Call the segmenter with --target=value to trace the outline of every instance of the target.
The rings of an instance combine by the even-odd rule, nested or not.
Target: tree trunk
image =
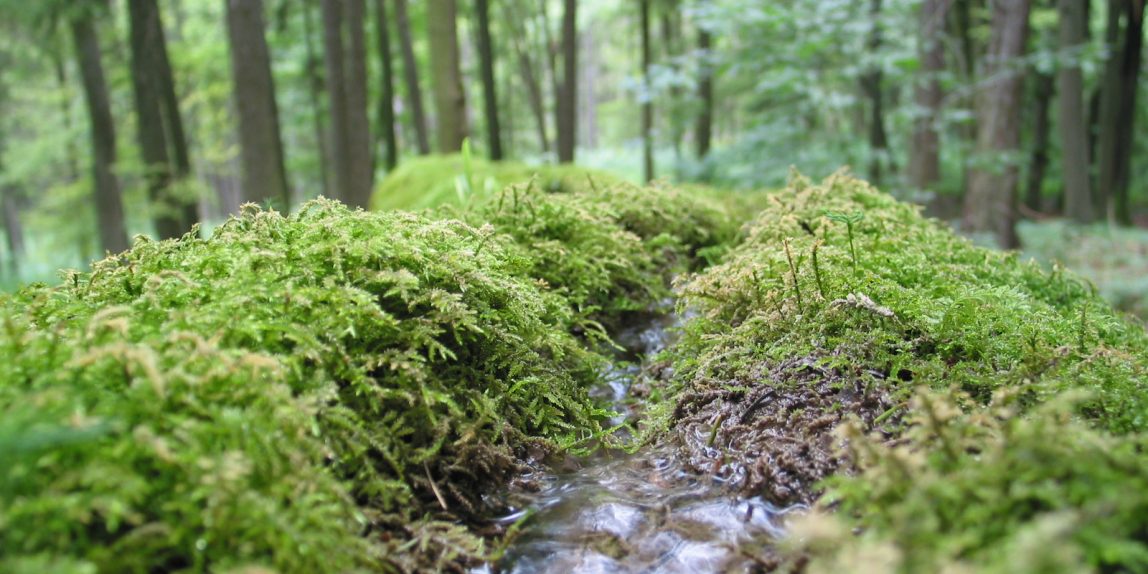
[[[556,94],[557,98],[556,114],[558,162],[563,163],[574,162],[577,139],[578,49],[577,24],[577,14],[578,0],[565,0],[562,24],[562,80]]]
[[[1059,0],[1059,47],[1062,54],[1068,54],[1068,61],[1061,65],[1057,75],[1058,103],[1058,126],[1062,152],[1061,162],[1065,201],[1064,215],[1079,223],[1089,223],[1094,219],[1093,202],[1090,186],[1088,147],[1083,96],[1083,77],[1079,62],[1084,40],[1084,0]]]
[[[921,64],[920,77],[915,88],[915,102],[919,115],[915,120],[909,162],[909,185],[916,190],[929,190],[940,180],[939,136],[936,126],[942,103],[942,94],[939,78],[945,63],[945,54],[942,40],[949,0],[925,0],[921,8],[920,18],[921,34],[918,51]]]
[[[655,178],[652,133],[653,116],[650,69],[651,65],[650,20],[651,0],[640,0],[640,23],[641,57],[643,80],[643,89],[641,109],[641,128],[643,143],[643,165],[644,180],[648,182]]]
[[[1110,0],[1108,28],[1106,35],[1110,55],[1105,67],[1102,90],[1099,126],[1099,162],[1098,191],[1106,201],[1112,218],[1123,224],[1130,224],[1131,220],[1128,199],[1131,165],[1132,144],[1142,46],[1144,6],[1143,0]]]
[[[153,219],[157,235],[162,239],[179,237],[189,229],[198,218],[196,202],[179,196],[180,189],[173,185],[177,179],[185,179],[190,174],[190,162],[171,71],[162,24],[156,0],[129,0],[132,76],[137,116],[138,139],[145,167]]]
[[[518,63],[520,74],[527,90],[528,103],[535,120],[535,124],[541,150],[544,154],[548,154],[550,150],[550,143],[547,131],[547,121],[544,95],[541,82],[536,72],[535,61],[531,56],[532,52],[523,47],[524,30],[520,24],[522,19],[511,8],[511,2],[503,2],[504,16],[510,27],[511,41]]]
[[[456,0],[428,0],[428,23],[429,42],[432,71],[432,86],[436,109],[436,120],[437,148],[440,153],[450,153],[459,151],[466,136],[466,103],[461,78],[459,48],[457,33],[457,11]]]
[[[367,54],[365,32],[367,17],[365,0],[344,0],[346,8],[345,26],[348,45],[345,73],[347,102],[346,111],[347,115],[348,187],[345,192],[344,200],[348,205],[366,209],[369,205],[373,184],[374,167],[371,146],[368,94]]]
[[[112,115],[109,95],[101,58],[101,49],[91,15],[82,15],[70,23],[91,125],[93,196],[97,212],[100,243],[105,252],[118,253],[129,249],[119,183],[115,170],[116,155],[115,125]]]
[[[488,0],[474,0],[478,26],[477,32],[478,48],[481,70],[489,150],[491,160],[498,161],[503,158],[503,154],[494,68],[494,51],[490,32]]]
[[[345,63],[344,44],[342,35],[343,17],[343,0],[322,0],[321,5],[323,25],[325,76],[329,107],[333,179],[333,197],[347,203],[350,188],[350,156],[348,130],[348,112],[347,81],[344,67]]]
[[[391,21],[387,14],[386,0],[375,0],[376,10],[376,24],[379,58],[381,63],[380,70],[380,82],[379,123],[378,136],[384,149],[384,166],[388,172],[396,167],[398,159],[398,147],[395,127],[393,66],[389,26]]]
[[[290,203],[273,77],[271,71],[269,53],[264,33],[263,0],[225,0],[226,6],[235,104],[239,121],[239,134],[243,180],[243,196],[245,201],[263,205],[270,204],[285,211],[289,209]]]
[[[327,134],[323,119],[324,113],[322,102],[322,98],[324,90],[324,81],[320,70],[322,65],[319,61],[314,44],[313,24],[310,1],[302,6],[303,15],[304,37],[306,52],[306,65],[305,74],[308,80],[309,96],[312,112],[312,127],[319,156],[319,169],[323,196],[333,198],[333,186],[329,167],[331,159]]]
[[[698,91],[698,96],[701,106],[700,112],[696,120],[695,131],[698,158],[704,160],[708,155],[711,148],[714,105],[714,97],[712,55],[712,33],[702,25],[698,31],[699,66]]]
[[[3,224],[9,256],[9,275],[16,278],[19,273],[19,264],[25,253],[23,228],[19,212],[20,195],[19,190],[12,184],[0,184],[0,216]],[[3,68],[9,65],[8,55],[0,49],[0,118],[7,112],[5,108],[8,98],[8,85],[3,73]],[[3,159],[7,150],[5,134],[0,130],[0,173],[5,173],[5,168]]]
[[[1055,89],[1054,75],[1050,74],[1039,73],[1035,75],[1034,90],[1034,138],[1028,176],[1025,204],[1033,211],[1043,211],[1043,186],[1049,159],[1049,148],[1051,125],[1050,110],[1053,93]]]
[[[869,170],[873,183],[879,185],[882,179],[884,166],[889,159],[888,140],[884,119],[884,103],[883,74],[881,70],[875,67],[865,74],[862,80],[863,85],[870,101],[869,144],[871,156]],[[870,16],[872,28],[867,44],[870,54],[875,54],[880,50],[882,43],[882,34],[880,19],[882,0],[870,0]]]
[[[421,155],[426,155],[430,153],[429,138],[417,63],[413,48],[413,44],[406,0],[395,0],[396,17],[400,41],[408,103],[410,107],[415,131],[418,149]]]
[[[972,168],[970,173],[964,209],[964,227],[969,231],[995,233],[1002,247],[1014,248],[1020,245],[1015,231],[1018,170],[1015,162],[1007,159],[1018,151],[1020,131],[1019,118],[1022,95],[1023,69],[1015,64],[1024,52],[1028,30],[1029,0],[994,0],[990,38],[984,65],[985,84],[978,95],[976,108],[978,124],[976,150],[980,157],[988,159],[1004,158],[1004,166]]]

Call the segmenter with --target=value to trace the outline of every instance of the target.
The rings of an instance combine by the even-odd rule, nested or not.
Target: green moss
[[[286,572],[345,571],[407,560],[402,553],[450,557],[439,538],[397,552],[377,541],[414,536],[423,517],[444,508],[457,518],[480,512],[482,492],[501,483],[512,470],[514,449],[539,441],[561,449],[594,434],[602,417],[584,392],[602,364],[565,331],[571,308],[562,298],[538,288],[506,238],[453,221],[435,221],[404,213],[366,214],[320,200],[288,218],[252,210],[220,227],[211,238],[160,242],[138,241],[130,252],[95,263],[92,274],[71,273],[62,287],[27,289],[2,306],[3,343],[0,353],[0,409],[4,420],[27,420],[27,433],[10,436],[4,457],[15,456],[0,484],[0,548],[10,557],[50,553],[89,561],[105,572],[221,568],[256,560]],[[53,434],[62,437],[54,446],[36,443]]]
[[[569,165],[530,166],[514,162],[491,162],[481,158],[453,154],[418,157],[405,162],[379,184],[372,197],[371,206],[372,210],[389,210],[394,209],[417,210],[448,205],[459,206],[472,200],[474,196],[485,197],[500,190],[508,184],[525,182],[536,176],[539,187],[549,191],[569,191],[589,186],[591,178],[596,185],[604,185],[618,181],[616,177],[605,173]],[[461,182],[463,192],[458,191]]]
[[[788,358],[836,352],[838,366],[876,373],[879,379],[907,389],[906,380],[941,388],[956,386],[985,402],[995,389],[1035,380],[1034,394],[1052,394],[1068,388],[1085,387],[1096,393],[1083,409],[1101,425],[1118,432],[1148,428],[1148,396],[1143,391],[1147,363],[1140,355],[1148,346],[1143,325],[1115,314],[1087,283],[1064,272],[1048,273],[1037,264],[1010,254],[975,247],[940,224],[921,217],[915,207],[901,203],[858,180],[838,174],[818,186],[798,176],[788,191],[771,196],[770,204],[747,229],[747,239],[720,264],[682,285],[683,305],[702,311],[682,345],[679,380],[730,380],[745,374],[747,368]]]
[[[510,186],[463,211],[446,207],[445,214],[461,216],[476,225],[489,224],[498,232],[508,234],[519,248],[523,259],[530,261],[530,273],[571,304],[578,319],[589,322],[618,320],[627,311],[645,311],[671,296],[668,286],[673,277],[700,267],[735,238],[739,222],[723,205],[715,200],[665,187],[643,187],[622,183],[601,187],[597,185],[569,192],[549,192],[532,183]],[[574,330],[586,331],[588,324],[573,325]]]
[[[728,410],[754,400],[769,416],[747,412],[731,432],[712,422],[713,434],[739,448],[725,454],[734,459],[759,447],[736,433],[762,432],[763,441],[809,440],[793,452],[810,452],[822,445],[844,445],[838,474],[828,481],[819,512],[795,525],[789,540],[794,559],[816,573],[864,568],[877,572],[967,571],[1006,572],[1141,571],[1148,569],[1148,468],[1144,458],[1148,420],[1148,339],[1142,324],[1113,312],[1086,282],[1060,270],[1049,272],[1014,255],[979,248],[859,180],[838,173],[818,185],[797,176],[747,228],[747,238],[718,265],[681,284],[684,308],[698,310],[675,352],[679,391],[673,411],[667,410],[661,427],[695,419],[714,401],[727,401]],[[818,420],[797,432],[769,421],[789,418],[812,396],[857,410],[836,434]],[[783,472],[770,480],[789,480],[784,473],[805,468],[783,457],[761,463]],[[872,397],[892,397],[885,403],[871,402]]]

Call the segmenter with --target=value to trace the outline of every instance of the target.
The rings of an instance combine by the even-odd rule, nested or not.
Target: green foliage
[[[475,196],[488,196],[509,184],[524,182],[536,177],[541,188],[551,191],[569,191],[593,185],[603,186],[615,182],[617,178],[608,174],[568,165],[530,166],[513,162],[492,162],[470,155],[454,154],[442,156],[427,156],[409,159],[384,178],[373,194],[371,205],[373,210],[405,209],[416,210],[449,205],[462,206]],[[459,188],[464,188],[465,193],[460,193]]]
[[[602,187],[597,183],[569,192],[547,192],[534,182],[508,187],[479,201],[462,215],[474,224],[490,223],[497,231],[511,236],[531,265],[530,273],[562,295],[573,307],[578,318],[592,323],[573,326],[580,331],[594,328],[594,322],[616,318],[623,312],[645,310],[670,296],[669,285],[672,277],[699,267],[735,237],[738,223],[723,204],[698,194],[665,187],[643,187],[622,183]],[[447,208],[447,214],[458,210]]]
[[[140,238],[130,252],[95,263],[91,273],[69,273],[62,286],[27,288],[2,305],[0,323],[5,330],[0,356],[0,413],[17,425],[0,432],[6,471],[0,484],[0,552],[9,560],[37,560],[39,555],[73,558],[103,571],[216,570],[259,562],[285,572],[346,571],[404,560],[407,555],[443,556],[446,535],[409,546],[379,546],[385,537],[404,541],[426,513],[445,505],[455,517],[480,512],[482,492],[504,480],[513,465],[514,448],[540,441],[561,449],[595,433],[604,414],[592,406],[584,391],[603,361],[585,350],[565,331],[571,308],[560,296],[539,290],[505,237],[455,221],[434,221],[406,213],[367,214],[319,200],[290,217],[250,208],[205,239],[153,242]],[[482,549],[473,539],[450,548]],[[451,531],[430,521],[424,532]]]
[[[1094,388],[1095,395],[1082,409],[1099,424],[1119,432],[1148,428],[1148,399],[1142,391],[1147,363],[1140,354],[1148,345],[1143,327],[1117,316],[1086,282],[1063,272],[1047,273],[1037,263],[1021,261],[1016,255],[977,248],[940,224],[920,217],[915,208],[839,173],[816,185],[798,176],[787,191],[773,196],[769,205],[748,228],[748,238],[721,263],[683,285],[684,305],[703,312],[689,327],[678,367],[683,381],[738,378],[755,364],[829,352],[838,356],[833,366],[873,372],[872,383],[899,386],[903,380],[944,388],[956,386],[986,402],[994,390],[1036,380],[1033,391],[1039,397],[1073,387]],[[799,307],[796,292],[808,295]],[[793,264],[787,258],[785,243],[792,250]],[[838,214],[853,214],[844,224]],[[811,263],[817,245],[817,266]]]
[[[837,400],[846,406],[853,389],[881,389],[895,398],[895,407],[877,418],[850,421],[824,440],[839,445],[852,467],[828,480],[819,511],[791,526],[789,557],[816,573],[850,570],[863,563],[872,572],[1017,572],[1140,571],[1148,568],[1148,510],[1145,430],[1148,425],[1148,338],[1142,325],[1114,313],[1084,280],[1009,254],[980,248],[862,182],[838,173],[817,185],[797,175],[747,229],[748,238],[717,265],[682,285],[684,307],[698,310],[675,353],[677,381],[693,396],[715,390],[790,384],[815,388],[833,372],[861,386],[840,388]],[[804,367],[804,378],[762,376],[795,357],[812,357],[817,367]]]
[[[879,437],[868,437],[856,423],[845,426],[840,435],[860,470],[859,476],[835,480],[826,501],[841,501],[841,517],[856,517],[856,525],[818,514],[793,528],[794,549],[813,554],[809,572],[834,572],[863,556],[885,556],[871,571],[906,572],[988,572],[1011,573],[1117,571],[1144,571],[1148,566],[1148,462],[1142,454],[1148,445],[1142,435],[1118,439],[1074,421],[1070,397],[1061,397],[1024,417],[1016,414],[1025,409],[1024,388],[997,393],[990,409],[968,408],[970,397],[921,392],[912,400],[910,424],[900,444],[888,447]],[[848,531],[859,524],[867,531],[859,539]]]

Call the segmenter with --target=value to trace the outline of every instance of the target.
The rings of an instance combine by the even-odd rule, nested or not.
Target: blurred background
[[[546,164],[573,163],[635,181],[666,179],[740,191],[783,186],[792,166],[817,179],[845,166],[976,238],[1081,272],[1117,306],[1142,315],[1148,312],[1148,204],[1142,73],[1144,0],[0,0],[0,192],[4,240],[0,250],[0,287],[10,290],[129,246],[133,236],[179,237],[198,223],[202,234],[248,201],[286,211],[320,194],[365,208],[426,207],[426,178],[447,177],[491,160],[519,175]]]

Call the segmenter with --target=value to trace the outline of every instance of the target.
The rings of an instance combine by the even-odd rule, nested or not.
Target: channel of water
[[[535,492],[514,492],[511,512],[494,520],[501,526],[517,525],[518,530],[500,561],[477,569],[473,573],[691,573],[753,571],[772,555],[772,547],[782,534],[785,516],[802,511],[803,507],[778,508],[757,497],[739,497],[720,479],[688,472],[677,462],[673,447],[648,447],[630,455],[604,449],[587,458],[565,460],[565,466],[530,478],[542,487]],[[636,417],[627,398],[645,363],[671,343],[675,317],[661,314],[616,334],[615,339],[626,351],[593,394],[614,408],[620,420]]]

